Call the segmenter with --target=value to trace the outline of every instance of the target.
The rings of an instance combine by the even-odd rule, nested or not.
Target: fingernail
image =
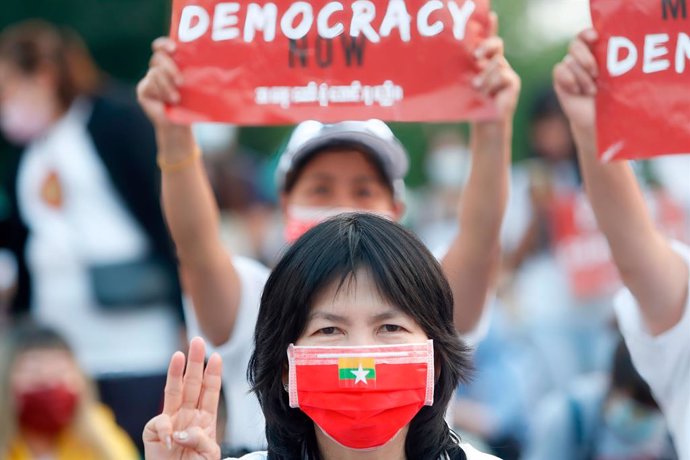
[[[183,441],[187,440],[189,435],[188,434],[186,431],[183,431],[179,432],[175,432],[174,435],[175,438],[180,441]]]
[[[476,88],[480,87],[481,85],[481,77],[474,77],[472,81],[472,85]]]
[[[166,436],[166,445],[168,450],[172,450],[172,440],[170,436]]]
[[[474,54],[476,58],[480,58],[482,57],[484,53],[483,48],[477,48],[474,53]]]

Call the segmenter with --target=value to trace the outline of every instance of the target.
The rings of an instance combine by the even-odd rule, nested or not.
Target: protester
[[[265,415],[268,452],[251,454],[245,458],[370,458],[387,459],[412,458],[493,459],[460,442],[449,429],[443,416],[457,384],[468,377],[468,352],[453,328],[453,294],[438,263],[417,238],[396,224],[371,214],[345,214],[322,223],[305,234],[284,256],[273,271],[264,289],[255,334],[256,347],[248,373]],[[184,358],[178,354],[171,361],[164,413],[149,423],[144,434],[147,460],[179,459],[192,454],[208,459],[220,458],[213,436],[220,379],[220,357],[212,355],[202,382],[204,342],[197,340],[191,344],[189,364],[183,381]],[[172,442],[173,448],[168,450],[165,442]]]
[[[555,86],[570,123],[577,146],[585,185],[600,228],[606,236],[616,265],[627,288],[616,300],[616,309],[620,326],[640,375],[648,382],[667,420],[681,460],[690,459],[690,335],[690,298],[688,294],[690,255],[690,247],[666,240],[655,228],[628,162],[601,163],[597,158],[595,97],[597,93],[597,78],[600,73],[592,48],[599,38],[595,30],[585,30],[572,42],[569,54],[554,70]]]
[[[541,90],[533,101],[529,121],[530,147],[529,158],[515,165],[512,175],[511,193],[502,234],[505,284],[510,291],[527,337],[540,357],[538,367],[531,367],[529,371],[540,375],[531,389],[537,398],[553,390],[566,388],[572,379],[581,374],[608,370],[616,338],[610,326],[612,319],[611,298],[618,286],[616,280],[606,283],[601,276],[588,276],[585,283],[580,282],[581,272],[596,267],[597,259],[582,257],[582,251],[565,251],[564,246],[576,238],[592,237],[605,246],[583,193],[575,148],[567,119],[552,88]],[[598,255],[608,264],[605,251],[598,251]],[[591,228],[591,234],[580,234]],[[564,235],[564,226],[571,232]],[[570,215],[577,216],[568,221]]]
[[[125,433],[115,424],[112,414],[95,399],[93,386],[81,371],[67,342],[54,330],[31,323],[17,324],[4,333],[2,358],[0,364],[0,458],[7,460],[71,459],[90,460],[134,460],[139,458],[138,452]]]
[[[226,253],[218,234],[218,214],[205,173],[198,159],[200,152],[189,127],[171,124],[165,113],[165,105],[179,103],[179,86],[185,84],[174,61],[175,43],[165,37],[154,42],[150,70],[139,86],[139,100],[156,127],[160,166],[163,171],[163,202],[168,224],[175,241],[186,288],[191,296],[201,331],[213,345],[219,346],[225,360],[240,368],[245,367],[252,349],[250,333],[255,324],[260,295],[269,271],[256,262]],[[278,172],[281,205],[292,239],[325,216],[348,210],[367,210],[398,220],[403,215],[402,187],[409,162],[403,148],[384,123],[372,122],[346,122],[330,126],[308,121],[296,129],[282,157]],[[497,103],[498,121],[475,123],[473,127],[473,169],[460,206],[460,219],[465,224],[442,261],[456,298],[461,299],[456,306],[455,325],[463,333],[472,332],[480,319],[499,257],[498,238],[507,192],[513,117],[520,85],[519,79],[504,58],[502,41],[495,35],[497,20],[494,14],[492,35],[476,51],[478,66],[483,69],[476,79],[477,88]],[[258,427],[264,425],[256,402],[247,396],[247,386],[241,373],[229,372],[224,380],[230,413],[228,438],[238,446],[258,447],[265,443]]]
[[[621,341],[616,349],[611,375],[593,374],[581,377],[572,382],[567,391],[558,392],[546,397],[538,407],[529,450],[525,456],[525,460],[544,460],[556,458],[567,460],[584,460],[595,459],[618,460],[641,459],[670,460],[676,458],[663,416],[651,394],[649,387],[634,369],[627,346]]]
[[[78,37],[47,23],[32,21],[6,28],[0,37],[0,131],[21,152],[7,189],[11,195],[11,248],[19,264],[19,284],[12,315],[28,311],[32,317],[59,330],[73,345],[79,362],[90,376],[97,378],[105,401],[112,406],[120,423],[137,439],[143,425],[158,409],[169,354],[179,342],[183,316],[176,263],[160,209],[155,161],[155,140],[151,126],[131,96],[124,97],[116,85],[104,81]]]

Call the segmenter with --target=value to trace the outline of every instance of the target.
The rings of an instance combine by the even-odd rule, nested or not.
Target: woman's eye
[[[324,187],[318,186],[320,187],[316,187],[312,188],[311,193],[315,195],[327,195],[329,192],[329,188],[324,186]]]
[[[322,328],[317,331],[317,334],[326,335],[335,335],[338,331],[339,330],[335,327],[325,327],[327,328]]]
[[[381,325],[380,331],[386,333],[391,333],[400,332],[404,331],[404,328],[400,326],[391,324],[386,324],[382,326]]]
[[[367,198],[372,196],[373,194],[371,190],[367,189],[361,189],[356,192],[356,193],[358,197],[363,198]]]

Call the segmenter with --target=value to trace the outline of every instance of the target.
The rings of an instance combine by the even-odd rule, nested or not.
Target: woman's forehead
[[[382,295],[373,277],[367,269],[359,269],[343,278],[339,278],[326,285],[317,295],[311,309],[310,315],[321,312],[343,314],[349,316],[363,314],[367,315],[373,312],[392,311],[402,313],[400,307],[392,303]]]

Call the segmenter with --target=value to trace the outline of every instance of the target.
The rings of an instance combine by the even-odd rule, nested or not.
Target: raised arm
[[[172,57],[175,51],[175,42],[166,38],[160,38],[153,43],[153,55],[148,73],[138,86],[138,95],[140,103],[155,126],[158,148],[158,157],[162,172],[162,199],[165,217],[177,249],[182,279],[185,289],[191,296],[202,333],[216,346],[229,340],[236,319],[240,300],[240,281],[229,254],[222,244],[219,233],[219,213],[190,126],[175,125],[166,117],[165,104],[177,104],[180,98],[178,90],[182,77]]]
[[[606,236],[615,262],[624,282],[638,302],[642,316],[650,333],[657,335],[667,331],[681,320],[688,293],[688,267],[681,257],[673,251],[669,243],[656,229],[632,170],[627,162],[601,163],[597,158],[595,110],[595,97],[597,89],[598,66],[591,49],[599,38],[594,30],[585,30],[572,42],[568,56],[554,69],[555,87],[564,110],[569,119],[577,148],[586,190],[600,228]]]
[[[497,121],[475,123],[472,127],[472,169],[467,183],[463,191],[458,210],[461,229],[441,263],[455,297],[454,318],[456,329],[462,333],[469,333],[477,326],[500,263],[500,250],[499,235],[508,196],[513,117],[520,90],[520,80],[504,57],[503,41],[497,36],[497,17],[492,13],[492,36],[481,44],[477,51],[477,58],[482,71],[474,82],[476,87],[495,100],[500,115]]]

